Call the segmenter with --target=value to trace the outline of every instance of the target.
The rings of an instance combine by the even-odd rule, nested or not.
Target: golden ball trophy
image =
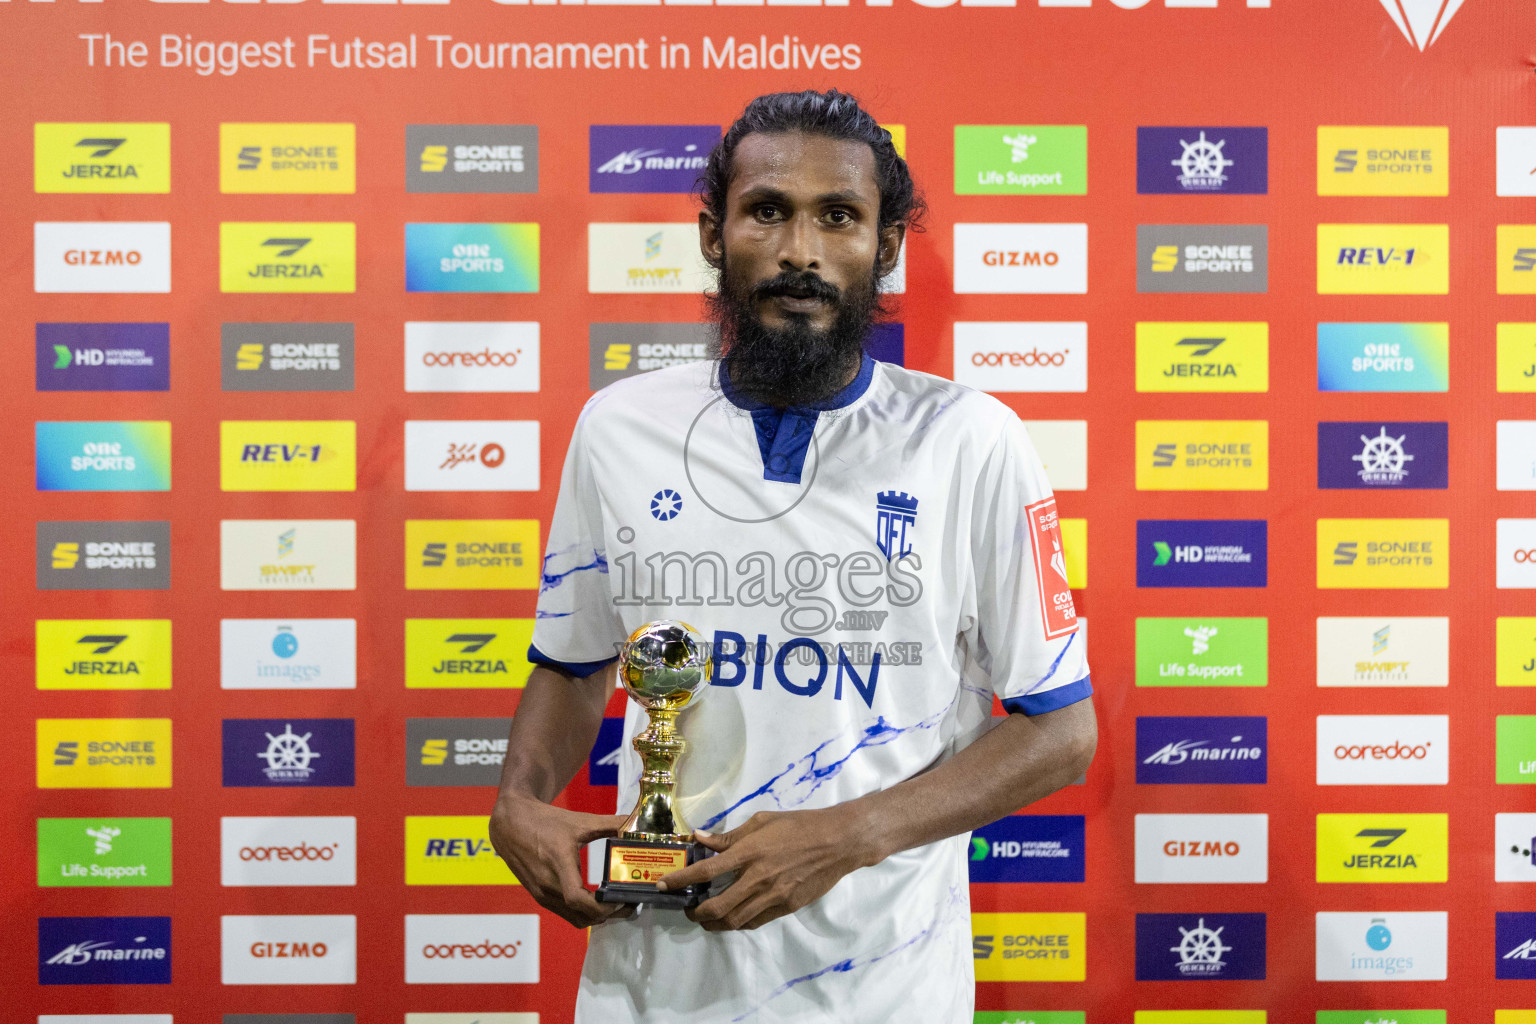
[[[608,903],[640,903],[682,909],[699,903],[707,894],[707,883],[664,893],[655,888],[659,878],[713,854],[693,840],[693,830],[684,822],[676,807],[676,765],[688,745],[674,728],[679,713],[699,700],[710,684],[712,665],[705,641],[691,626],[676,620],[658,620],[638,627],[623,645],[618,659],[620,680],[628,694],[649,716],[648,728],[632,740],[642,762],[637,805],[618,831],[618,837],[604,841],[603,857],[606,867],[595,898]]]

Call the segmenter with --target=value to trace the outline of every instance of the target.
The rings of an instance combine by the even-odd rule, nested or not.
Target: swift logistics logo
[[[1536,294],[1536,225],[1519,225],[1501,224],[1496,227],[1496,289],[1498,294]]]
[[[171,719],[36,719],[36,782],[39,789],[74,789],[167,788],[171,787]]]
[[[1318,687],[1383,686],[1445,687],[1449,681],[1449,619],[1445,617],[1318,617],[1316,628],[1317,671],[1316,680]]]
[[[589,191],[593,193],[690,193],[705,167],[708,156],[722,135],[719,125],[591,125],[589,129]]]
[[[351,194],[356,192],[357,151],[355,125],[348,123],[221,123],[219,127],[219,174],[221,194]]]
[[[958,294],[1083,294],[1087,293],[1088,253],[1088,232],[1086,223],[956,223],[953,228],[953,291]]]
[[[1267,686],[1268,619],[1260,618],[1205,617],[1201,618],[1136,618],[1136,686]]]
[[[351,915],[221,915],[221,980],[224,985],[282,985],[356,984],[356,917]]]
[[[36,359],[36,391],[168,391],[170,378],[169,347],[169,325],[165,323],[37,323],[35,327]]]
[[[324,689],[352,689],[356,687],[356,619],[224,619],[220,621],[220,686],[227,690]]]
[[[657,369],[712,360],[715,335],[708,324],[648,322],[644,323],[593,323],[589,325],[589,386],[594,392],[618,380]]]
[[[36,490],[42,491],[168,491],[171,487],[170,423],[166,421],[108,421],[52,422],[38,421],[34,425]]]
[[[540,325],[536,322],[406,322],[405,327],[405,392],[465,392],[510,393],[539,391],[540,381]]]
[[[1136,420],[1136,485],[1138,490],[1268,490],[1268,421],[1184,421]]]
[[[697,225],[690,223],[588,223],[588,293],[672,292],[699,294],[714,288],[715,271],[706,264],[699,250]]]
[[[36,684],[38,690],[165,690],[171,688],[171,623],[170,619],[148,620],[60,620],[40,619],[35,622]]]
[[[357,834],[356,817],[305,816],[301,817],[220,817],[221,852],[221,885],[228,887],[269,886],[351,886],[356,884]]]
[[[352,323],[223,323],[221,327],[220,349],[221,353],[220,378],[222,391],[276,392],[281,391],[353,391],[355,370],[354,327]]]
[[[1344,126],[1322,125],[1317,128],[1317,194],[1323,196],[1448,196],[1449,138],[1447,127],[1379,126]]]
[[[356,590],[356,520],[220,520],[220,577],[222,590]]]
[[[1268,131],[1266,127],[1158,127],[1138,126],[1137,131],[1137,194],[1267,194]]]
[[[1138,225],[1137,230],[1137,293],[1264,293],[1268,291],[1268,225]]]
[[[405,688],[521,688],[532,670],[526,654],[532,641],[534,619],[482,619],[405,619]]]
[[[1189,717],[1139,717],[1136,721],[1136,780],[1138,784],[1263,784],[1267,782],[1267,719],[1262,717],[1201,716]]]
[[[1316,826],[1316,880],[1320,883],[1427,883],[1446,882],[1448,875],[1448,814],[1318,814]]]
[[[405,915],[405,979],[407,984],[476,984],[537,983],[540,979],[540,916],[535,914]]]
[[[1465,0],[1381,0],[1383,6],[1394,23],[1406,40],[1422,53],[1438,40]]]
[[[537,491],[539,487],[539,421],[446,420],[442,421],[409,420],[405,421],[405,490],[410,491]]]
[[[498,783],[507,748],[511,718],[407,718],[406,723],[406,785],[411,786],[494,786]]]
[[[1502,616],[1496,619],[1496,686],[1536,686],[1536,617],[1510,617]]]
[[[532,125],[483,125],[407,125],[405,179],[407,193],[531,194],[538,192],[539,172],[539,151],[538,128]]]
[[[355,421],[227,421],[220,421],[220,487],[221,491],[261,492],[278,491],[356,491],[357,442]]]
[[[1317,330],[1318,390],[1324,392],[1446,392],[1449,385],[1449,327],[1443,323],[1319,323]]]
[[[354,719],[295,719],[224,719],[222,723],[222,786],[229,787],[350,787],[354,785]]]
[[[1319,981],[1440,981],[1446,980],[1448,917],[1447,912],[1381,912],[1351,913],[1321,912],[1316,915],[1315,978]]]
[[[1087,129],[1085,125],[956,125],[954,129],[954,190],[956,195],[1083,195],[1087,193]]]
[[[405,532],[405,580],[407,589],[490,590],[537,589],[540,577],[539,520],[407,520]]]
[[[1447,519],[1318,519],[1316,527],[1316,586],[1321,589],[1445,589],[1448,585],[1449,524]]]
[[[1268,356],[1269,352],[1268,324],[1264,322],[1137,322],[1136,327],[1136,391],[1141,392],[1267,392],[1269,388]]]
[[[39,193],[124,193],[165,194],[170,192],[170,127],[168,123],[98,122],[38,123],[34,123],[34,192]]]
[[[1085,490],[1087,486],[1087,420],[1022,420],[1023,424],[1046,472],[1052,491]],[[1086,586],[1086,519],[1076,518],[1060,518],[1068,581],[1075,590]]]
[[[1140,981],[1262,980],[1266,978],[1266,915],[1262,913],[1149,914],[1137,913],[1135,921],[1135,978]]]
[[[37,884],[42,887],[121,887],[168,886],[172,884],[172,819],[162,818],[38,818],[37,823]]]
[[[1139,884],[1187,884],[1263,883],[1268,881],[1268,814],[1139,814],[1135,816],[1135,881]]]
[[[38,293],[169,293],[171,289],[171,230],[169,222],[40,222],[34,222],[34,291]]]
[[[1084,393],[1087,389],[1088,349],[1088,326],[1086,322],[1035,322],[957,322],[954,326],[953,380],[989,393],[1046,392]]]
[[[171,938],[171,917],[40,917],[36,923],[39,961],[38,985],[79,985],[170,984],[172,979]]]
[[[356,224],[349,222],[220,222],[220,291],[224,293],[351,293],[356,291]]]
[[[1317,292],[1321,295],[1443,295],[1449,292],[1449,233],[1447,224],[1321,223],[1317,225]]]
[[[1318,785],[1447,785],[1449,770],[1449,736],[1448,715],[1318,715],[1316,723],[1316,781]]]
[[[1080,815],[1052,815],[1018,814],[1004,817],[973,832],[970,839],[969,877],[970,883],[1072,883],[1085,881],[1085,818]]]
[[[1361,421],[1357,422],[1319,422],[1317,429],[1317,469],[1319,489],[1446,489],[1448,485],[1448,422]]]
[[[488,817],[471,815],[467,816],[405,816],[405,884],[410,885],[518,885],[517,879],[497,854],[488,835]]]
[[[979,981],[1086,981],[1086,915],[1081,913],[971,913],[975,977]]]
[[[36,587],[41,590],[164,590],[170,587],[170,522],[44,522],[36,525]]]
[[[538,223],[406,223],[405,228],[406,291],[412,292],[481,293],[535,293],[539,292],[540,258],[540,231]]]
[[[1267,587],[1267,520],[1137,520],[1137,587]]]

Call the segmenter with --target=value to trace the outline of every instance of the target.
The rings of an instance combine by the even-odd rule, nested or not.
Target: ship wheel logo
[[[1184,188],[1218,189],[1226,182],[1225,168],[1233,166],[1234,161],[1225,158],[1223,151],[1225,140],[1209,141],[1203,129],[1194,143],[1180,139],[1183,152],[1179,158],[1169,162],[1180,169],[1180,183]]]
[[[1205,927],[1203,917],[1198,920],[1196,929],[1179,929],[1183,937],[1179,945],[1169,949],[1180,956],[1179,970],[1182,974],[1196,976],[1211,976],[1219,973],[1223,966],[1222,955],[1231,951],[1232,947],[1224,945],[1220,939],[1224,926],[1213,929]]]
[[[1359,435],[1363,446],[1361,452],[1352,456],[1352,460],[1361,463],[1359,474],[1364,483],[1400,483],[1406,476],[1405,463],[1414,459],[1413,455],[1406,453],[1403,444],[1407,434],[1395,438],[1390,437],[1384,425],[1377,436]]]
[[[268,778],[275,781],[307,781],[313,771],[310,767],[311,762],[321,755],[311,749],[308,742],[313,733],[295,734],[288,722],[283,733],[275,735],[267,733],[268,745],[266,750],[255,755],[268,763],[263,771]]]

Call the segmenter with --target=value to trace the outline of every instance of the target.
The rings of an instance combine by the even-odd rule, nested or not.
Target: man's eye
[[[763,205],[756,208],[756,215],[759,219],[768,220],[776,219],[779,215],[780,211],[778,207],[769,205]]]
[[[852,219],[849,213],[844,210],[832,210],[827,214],[827,218],[834,224],[843,224],[848,222]]]

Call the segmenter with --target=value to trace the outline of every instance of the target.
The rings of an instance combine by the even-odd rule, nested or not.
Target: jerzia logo
[[[912,546],[907,534],[908,529],[915,526],[917,513],[918,499],[908,496],[905,492],[883,491],[876,496],[876,538],[877,544],[887,560],[912,554]]]

